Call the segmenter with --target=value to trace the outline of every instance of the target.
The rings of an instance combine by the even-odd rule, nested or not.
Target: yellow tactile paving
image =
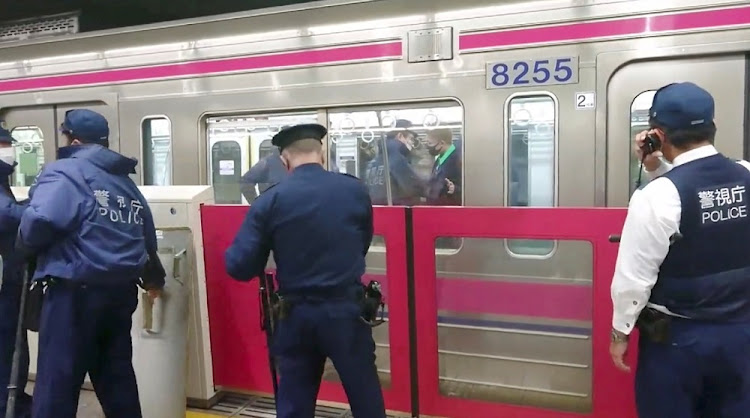
[[[226,417],[223,415],[212,414],[201,412],[191,411],[187,411],[186,414],[186,418],[209,418]]]

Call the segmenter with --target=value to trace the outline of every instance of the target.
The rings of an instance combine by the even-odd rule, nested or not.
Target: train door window
[[[14,175],[13,185],[17,187],[27,187],[32,185],[43,165],[45,161],[44,144],[44,135],[42,130],[36,126],[16,126],[11,131],[11,135],[17,142],[15,146],[17,166]]]
[[[234,204],[251,203],[256,197],[286,174],[278,158],[274,159],[277,154],[271,146],[271,154],[262,159],[260,156],[261,144],[269,140],[285,126],[307,123],[318,123],[318,115],[315,111],[306,113],[211,117],[206,120],[209,162],[210,182],[214,187],[215,203]]]
[[[556,190],[557,104],[556,100],[551,94],[518,95],[513,96],[508,100],[506,108],[507,131],[506,174],[506,205],[516,207],[552,207],[556,205]],[[527,257],[547,257],[551,255],[556,245],[554,241],[542,240],[518,240],[506,240],[507,250],[514,256]]]
[[[172,185],[172,144],[171,121],[166,117],[161,116],[157,117],[149,117],[143,120],[141,125],[142,131],[143,180],[144,185],[167,186]]]
[[[272,143],[271,139],[267,139],[262,142],[259,146],[258,155],[258,160],[263,159],[269,156],[270,155],[274,154],[274,148],[275,148],[272,144]]]
[[[329,157],[333,162],[328,166],[334,170],[356,176],[363,180],[367,186],[374,205],[387,205],[410,206],[421,205],[444,206],[460,206],[463,202],[463,175],[462,160],[463,108],[453,100],[448,102],[390,105],[366,108],[340,109],[329,111]],[[460,246],[460,240],[446,238],[440,248],[454,250]]]
[[[635,136],[642,131],[649,129],[649,112],[656,90],[649,90],[641,93],[635,97],[631,105],[630,117],[630,134],[627,139],[632,141]],[[635,191],[639,174],[642,168],[639,160],[633,152],[630,152],[629,176],[630,180],[630,196]],[[645,173],[641,173],[641,185],[646,185],[649,181],[648,177]]]

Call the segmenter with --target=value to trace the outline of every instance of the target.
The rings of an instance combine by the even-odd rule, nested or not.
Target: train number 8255
[[[545,85],[578,83],[578,57],[558,57],[533,60],[523,60],[496,62],[487,63],[487,89],[533,86]]]

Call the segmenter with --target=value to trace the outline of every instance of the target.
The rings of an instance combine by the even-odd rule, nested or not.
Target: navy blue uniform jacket
[[[22,255],[15,248],[15,243],[18,229],[25,206],[17,202],[10,189],[9,176],[14,172],[14,167],[4,162],[0,161],[0,254],[3,260],[3,281],[12,281],[21,282],[23,275],[23,267],[24,263]]]
[[[20,244],[25,250],[38,255],[34,280],[50,277],[104,285],[114,285],[135,282],[141,277],[148,258],[151,260],[148,277],[144,279],[146,286],[163,287],[165,274],[157,255],[157,243],[152,215],[145,199],[128,175],[135,172],[136,160],[128,158],[99,145],[81,145],[59,148],[58,160],[45,166],[31,191],[29,207],[22,216],[19,233]]]
[[[287,177],[287,171],[281,161],[279,152],[276,150],[256,163],[247,173],[242,176],[241,181],[241,191],[243,195],[248,202],[252,202],[255,198],[257,194],[254,188],[256,184],[259,186],[259,192],[263,194],[266,190]]]
[[[366,180],[374,205],[388,205],[387,199],[386,178],[390,178],[392,202],[393,205],[413,206],[419,203],[420,199],[424,194],[424,183],[414,171],[409,160],[410,151],[405,145],[396,139],[391,138],[386,140],[389,176],[385,174],[385,156],[383,151],[382,142],[378,144],[378,153],[375,159],[368,163],[366,176]]]
[[[226,269],[230,276],[244,282],[260,275],[266,266],[270,251],[273,251],[280,293],[288,295],[300,294],[310,291],[345,290],[350,286],[358,285],[365,270],[365,258],[373,236],[372,204],[366,188],[357,178],[343,174],[331,173],[318,164],[306,164],[296,168],[286,180],[269,189],[255,200],[232,244],[225,253]]]

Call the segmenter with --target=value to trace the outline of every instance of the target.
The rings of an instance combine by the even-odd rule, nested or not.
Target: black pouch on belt
[[[641,313],[636,323],[636,326],[639,330],[642,336],[652,342],[657,343],[665,343],[669,340],[672,318],[671,316],[661,312],[652,308],[646,307]]]

